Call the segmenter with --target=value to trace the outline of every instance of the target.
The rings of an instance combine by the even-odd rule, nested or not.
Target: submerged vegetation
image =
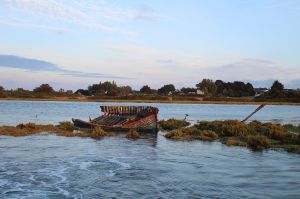
[[[300,126],[274,124],[270,123],[264,123],[257,121],[253,121],[247,124],[236,120],[226,120],[224,121],[202,121],[192,126],[193,127],[180,128],[173,130],[165,134],[165,138],[176,140],[202,140],[207,141],[220,140],[224,144],[231,146],[241,146],[250,148],[254,150],[260,150],[270,148],[282,148],[289,152],[293,152],[300,153]]]

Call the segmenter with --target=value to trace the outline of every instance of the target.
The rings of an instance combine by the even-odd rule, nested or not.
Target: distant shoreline
[[[1,101],[7,100],[24,101],[52,101],[73,102],[110,102],[137,103],[160,103],[181,104],[226,104],[247,105],[258,105],[262,104],[271,105],[289,105],[300,106],[300,103],[290,102],[264,102],[238,101],[208,101],[180,100],[128,100],[116,99],[118,100],[110,99],[100,99],[74,98],[58,97],[54,97],[52,98],[0,98]]]

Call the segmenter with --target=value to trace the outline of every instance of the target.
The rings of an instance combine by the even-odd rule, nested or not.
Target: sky
[[[270,87],[273,81],[279,79],[287,88],[300,88],[300,0],[189,0],[185,1],[163,0],[143,0],[137,1],[119,0],[0,0],[0,85],[6,88],[22,88],[31,89],[43,83],[48,83],[57,89],[61,88],[70,89],[86,88],[90,84],[106,81],[115,80],[118,85],[129,85],[138,90],[143,85],[148,85],[153,88],[158,88],[164,84],[173,83],[176,87],[193,86],[204,78],[227,81],[240,81],[251,82],[257,87]]]

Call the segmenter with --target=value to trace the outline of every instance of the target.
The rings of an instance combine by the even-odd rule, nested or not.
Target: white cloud
[[[73,24],[83,26],[92,29],[110,32],[117,32],[126,35],[132,36],[137,33],[120,28],[120,25],[123,21],[128,20],[142,19],[143,20],[156,19],[160,18],[160,15],[156,14],[153,9],[146,7],[133,9],[131,8],[123,8],[111,3],[104,1],[74,0],[67,0],[63,1],[57,0],[4,0],[1,4],[7,8],[15,17],[15,13],[21,13],[28,21],[23,26],[27,24],[32,27],[47,29],[47,26],[40,21],[46,20],[55,24]],[[14,24],[14,26],[20,26],[22,25],[14,21],[6,21],[5,25]],[[40,23],[33,23],[32,20]]]

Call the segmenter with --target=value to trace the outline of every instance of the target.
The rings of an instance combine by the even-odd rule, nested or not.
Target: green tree
[[[270,92],[271,97],[278,97],[280,95],[284,88],[284,85],[277,80],[275,81],[274,81],[271,87]]]
[[[118,95],[123,96],[127,96],[133,93],[132,88],[129,86],[122,86],[118,88]]]
[[[55,92],[53,88],[48,84],[41,84],[40,86],[35,88],[33,91],[33,92],[42,93],[46,93],[50,94]]]
[[[0,87],[0,98],[2,98],[6,97],[5,92],[4,94],[4,89],[1,85]]]
[[[273,82],[271,89],[272,92],[272,90],[275,91],[280,92],[284,89],[284,85],[277,80]]]
[[[195,88],[191,88],[187,87],[188,88],[183,87],[183,89],[182,87],[180,91],[185,94],[188,94],[192,92],[196,92],[196,89]]]
[[[104,82],[99,82],[99,84],[94,84],[88,87],[89,96],[90,95],[100,96],[105,95],[114,96],[118,95],[118,88],[117,84],[113,81],[112,82],[106,81]]]
[[[151,88],[147,85],[145,85],[140,89],[140,93],[147,94],[151,94],[152,92]]]
[[[159,89],[158,90],[158,94],[167,95],[170,93],[173,93],[175,90],[175,86],[172,84],[168,84],[166,85],[165,85]]]
[[[196,87],[203,91],[206,96],[214,96],[217,90],[217,87],[214,81],[209,79],[203,79],[200,83],[196,84]]]

